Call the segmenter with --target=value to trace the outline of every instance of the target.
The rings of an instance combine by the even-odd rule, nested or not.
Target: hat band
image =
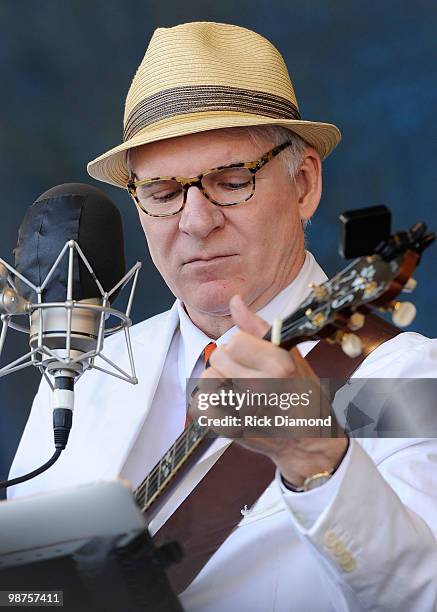
[[[301,120],[300,114],[295,104],[285,98],[264,92],[224,86],[204,85],[176,87],[159,92],[139,102],[130,113],[125,123],[124,138],[125,142],[134,136],[144,128],[166,118],[196,112],[219,111],[229,111],[246,113],[264,116],[277,119],[290,119]]]

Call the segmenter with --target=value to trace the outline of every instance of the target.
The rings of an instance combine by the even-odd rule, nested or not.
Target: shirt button
[[[348,562],[344,563],[341,563],[341,568],[346,572],[350,572],[354,570],[356,566],[356,561],[352,556],[351,558]]]
[[[337,536],[334,531],[330,530],[325,533],[324,538],[324,543],[326,547],[330,548],[334,548],[338,541],[338,540]]]
[[[339,558],[339,562],[341,565],[349,563],[349,562],[354,559],[349,551],[345,549],[345,551],[339,555],[337,555]]]
[[[332,547],[335,556],[340,557],[344,554],[348,552],[343,542],[339,540],[338,540],[334,546]]]

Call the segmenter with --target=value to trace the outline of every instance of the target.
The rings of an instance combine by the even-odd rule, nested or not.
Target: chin
[[[244,295],[244,286],[237,282],[226,280],[217,280],[204,283],[190,291],[190,287],[185,287],[180,295],[180,299],[188,306],[195,309],[200,312],[226,316],[230,314],[229,307],[229,302],[232,297],[237,294]]]

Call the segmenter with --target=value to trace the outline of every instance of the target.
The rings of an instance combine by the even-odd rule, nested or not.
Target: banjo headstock
[[[360,329],[364,324],[366,315],[374,310],[391,311],[394,324],[400,327],[406,327],[413,321],[416,313],[415,305],[410,302],[401,302],[395,299],[402,292],[411,292],[415,287],[415,282],[412,276],[420,261],[421,253],[435,240],[435,235],[428,232],[425,223],[417,223],[407,231],[395,233],[379,243],[371,254],[361,256],[352,261],[346,268],[318,286],[312,285],[310,293],[295,312],[282,322],[279,344],[288,349],[305,340],[314,339],[322,339],[340,343],[345,353],[351,357],[357,357],[362,351],[361,341],[354,332]],[[273,335],[269,331],[265,338],[271,340]]]

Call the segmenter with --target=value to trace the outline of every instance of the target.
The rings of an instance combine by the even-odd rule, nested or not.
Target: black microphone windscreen
[[[15,266],[19,272],[37,286],[42,284],[67,240],[76,240],[105,291],[109,291],[125,274],[125,263],[123,230],[121,216],[117,208],[110,198],[102,191],[93,186],[77,183],[67,183],[52,188],[42,194],[28,209],[19,230],[18,241],[15,251]],[[73,299],[78,300],[101,297],[96,284],[79,256],[74,250]],[[59,302],[66,300],[66,294],[68,271],[68,253],[63,258],[43,293],[43,302]],[[36,295],[28,286],[16,279],[17,289],[22,296],[31,301],[35,301]]]

